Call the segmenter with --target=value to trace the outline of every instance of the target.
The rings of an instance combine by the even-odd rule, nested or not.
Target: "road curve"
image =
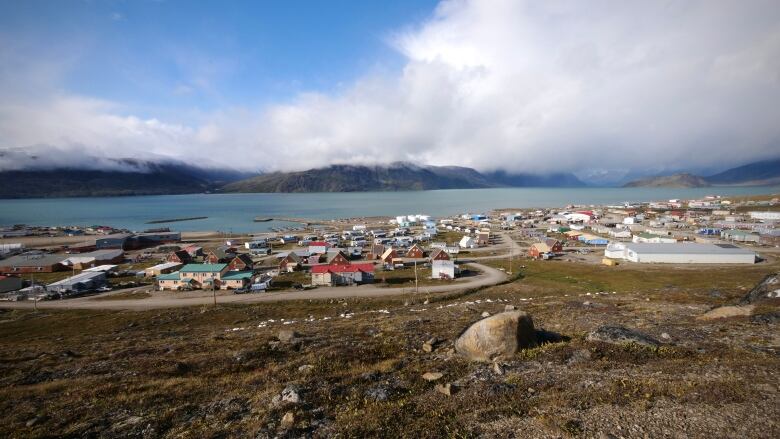
[[[411,288],[398,288],[382,287],[369,284],[349,287],[321,287],[311,290],[293,291],[217,296],[217,303],[242,304],[296,300],[323,299],[335,299],[355,297],[381,297],[412,293]],[[144,310],[205,305],[213,305],[213,297],[207,294],[195,297],[169,297],[158,295],[143,299],[111,300],[94,300],[104,295],[102,295],[55,301],[38,302],[38,309],[84,309],[107,310]],[[507,276],[503,271],[478,263],[467,263],[483,272],[479,275],[453,284],[420,287],[420,293],[437,293],[458,291],[494,285],[506,280]],[[0,302],[0,308],[33,309],[33,302]]]

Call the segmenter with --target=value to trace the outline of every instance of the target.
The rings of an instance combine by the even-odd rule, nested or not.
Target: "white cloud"
[[[43,99],[0,101],[0,136],[8,146],[49,145],[109,156],[164,156],[196,161],[203,159],[248,169],[300,169],[333,163],[407,161],[523,171],[585,170],[727,166],[778,154],[780,142],[780,10],[773,1],[612,2],[487,0],[483,1],[444,1],[429,20],[395,35],[391,42],[408,61],[397,75],[371,74],[334,94],[304,93],[291,101],[261,109],[224,108],[188,126],[126,115],[120,104],[60,92]]]

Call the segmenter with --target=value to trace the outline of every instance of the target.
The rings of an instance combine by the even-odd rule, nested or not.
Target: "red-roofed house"
[[[415,244],[407,251],[406,256],[408,258],[423,258],[424,256],[424,251],[419,245]]]
[[[352,285],[370,282],[373,280],[374,264],[357,264],[333,265],[326,264],[313,266],[311,269],[312,281],[312,285],[323,285],[327,286],[346,285]]]

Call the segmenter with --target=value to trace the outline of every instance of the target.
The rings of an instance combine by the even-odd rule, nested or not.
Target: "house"
[[[23,254],[11,257],[0,261],[0,273],[5,274],[32,273],[40,272],[47,273],[64,270],[65,266],[61,263],[65,260],[65,255],[48,254],[37,252],[29,252]]]
[[[545,243],[549,248],[551,252],[556,254],[564,252],[563,251],[563,246],[561,242],[555,239],[551,238],[546,238],[541,241],[541,242]]]
[[[179,251],[174,251],[168,254],[165,261],[181,264],[187,264],[192,262],[192,257],[188,251],[184,250],[177,250]]]
[[[238,289],[246,287],[252,283],[253,272],[251,271],[229,271],[221,276],[219,288],[224,290],[229,289]]]
[[[385,250],[385,252],[380,256],[380,260],[386,265],[393,265],[393,261],[398,258],[396,251],[391,247],[390,247]]]
[[[325,263],[328,265],[344,265],[350,263],[348,256],[344,252],[340,250],[331,250],[326,255]]]
[[[431,278],[436,279],[454,279],[456,275],[456,269],[455,264],[448,253],[438,248],[431,256],[431,268],[432,266]]]
[[[760,235],[746,231],[733,229],[734,230],[722,230],[721,235],[722,239],[733,241],[759,243],[760,239]]]
[[[186,251],[190,256],[192,258],[198,257],[199,256],[203,256],[203,248],[200,246],[194,245],[185,246],[182,250]]]
[[[664,237],[656,234],[646,233],[639,233],[634,235],[631,242],[638,243],[670,243],[672,244],[678,241],[674,238],[668,237]]]
[[[417,259],[425,257],[424,256],[424,251],[419,245],[415,244],[413,244],[406,253],[406,257],[409,258]]]
[[[220,246],[212,249],[204,250],[204,263],[211,264],[218,264],[225,263],[235,257],[236,253],[235,248],[228,246]]]
[[[476,241],[478,246],[487,246],[489,243],[490,237],[490,233],[488,232],[478,232]]]
[[[373,280],[374,265],[369,263],[361,264],[330,265],[326,264],[313,266],[311,270],[312,281],[312,285],[334,286],[341,285],[352,285],[370,282]]]
[[[254,268],[254,262],[248,254],[243,253],[237,255],[230,261],[228,265],[230,271],[252,271]]]
[[[23,281],[20,277],[0,275],[0,293],[4,293],[14,291],[21,289],[23,285]]]
[[[228,264],[222,263],[213,264],[205,263],[203,264],[188,264],[183,267],[177,272],[161,275],[157,277],[157,282],[160,290],[169,289],[175,290],[193,288],[191,289],[214,288],[220,288],[220,280],[228,271]]]
[[[614,243],[609,245],[605,251],[605,256],[609,258],[626,260],[639,263],[668,263],[701,264],[754,264],[757,257],[755,253],[730,244],[668,243]]]
[[[538,242],[540,243],[535,243],[531,245],[528,252],[529,256],[535,258],[541,258],[545,255],[553,254],[552,248],[544,242]]]
[[[173,272],[181,268],[183,264],[176,262],[166,262],[149,267],[144,270],[146,277],[153,277]]]
[[[84,272],[67,278],[57,282],[52,283],[46,286],[46,292],[64,294],[62,295],[78,294],[94,290],[107,285],[107,278],[105,272]]]
[[[608,239],[598,236],[590,234],[583,234],[577,237],[579,241],[589,245],[606,245],[609,243]]]
[[[79,256],[70,256],[62,261],[63,265],[78,269],[83,269],[105,264],[117,264],[124,261],[124,251],[120,249],[104,249],[78,255]]]
[[[289,252],[283,257],[279,263],[278,269],[279,273],[296,271],[300,269],[302,265],[301,262],[301,258],[294,252]]]
[[[463,236],[458,245],[462,248],[472,248],[476,247],[476,244],[473,238],[469,236]]]
[[[321,241],[313,241],[309,243],[308,248],[310,254],[325,254],[331,246],[327,242]]]

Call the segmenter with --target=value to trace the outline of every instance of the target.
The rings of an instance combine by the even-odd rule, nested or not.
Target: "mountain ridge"
[[[708,176],[700,176],[688,173],[679,173],[670,175],[647,177],[626,183],[621,187],[699,187],[722,186],[756,186],[780,184],[780,158],[769,160],[764,160],[739,166]]]

